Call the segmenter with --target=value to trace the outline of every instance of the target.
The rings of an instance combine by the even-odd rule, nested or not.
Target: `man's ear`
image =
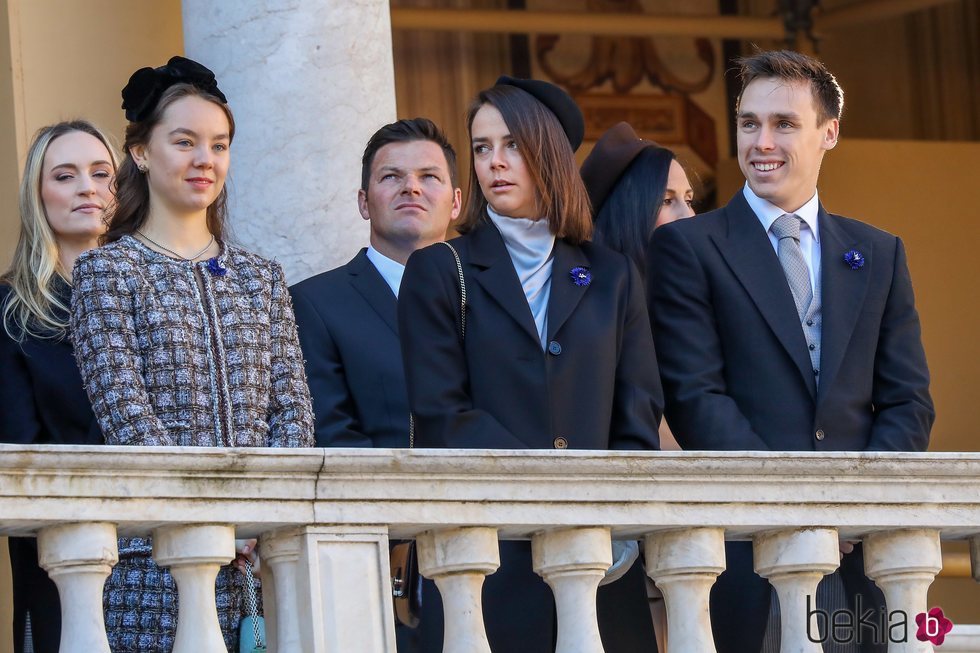
[[[831,119],[822,127],[823,131],[823,136],[822,147],[826,150],[832,150],[836,145],[839,138],[839,119]]]
[[[370,215],[367,198],[367,193],[364,189],[359,189],[357,199],[359,212],[364,220],[370,221]]]
[[[455,188],[454,191],[453,207],[450,216],[451,214],[450,220],[452,221],[456,220],[459,216],[461,212],[462,205],[461,196],[461,188]]]

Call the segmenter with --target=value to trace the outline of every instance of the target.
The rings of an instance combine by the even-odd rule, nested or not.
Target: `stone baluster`
[[[603,649],[597,622],[596,597],[598,585],[613,562],[609,529],[605,527],[563,529],[535,534],[532,539],[532,557],[534,571],[542,576],[554,593],[558,622],[557,653],[602,653]]]
[[[303,653],[299,615],[297,570],[302,552],[302,541],[293,528],[286,532],[264,534],[260,541],[260,553],[262,564],[262,586],[265,622],[269,648],[280,653]]]
[[[417,547],[420,573],[426,577],[434,580],[442,596],[445,629],[443,653],[491,653],[483,621],[482,590],[485,576],[496,571],[500,564],[496,528],[469,527],[439,531],[430,531],[417,536]]]
[[[725,566],[724,529],[707,527],[657,532],[647,535],[644,546],[647,573],[663,593],[667,611],[667,653],[714,653],[715,649],[710,620],[709,601],[710,589]]]
[[[108,523],[76,523],[47,527],[38,532],[39,563],[58,587],[61,606],[62,625],[60,643],[60,651],[84,651],[88,653],[110,653],[110,648],[106,634],[103,610],[103,592],[105,581],[118,559],[116,525]]]
[[[818,640],[818,622],[816,614],[807,615],[807,597],[810,597],[811,608],[815,606],[816,588],[823,576],[834,571],[839,565],[839,544],[836,530],[828,528],[810,528],[801,530],[791,529],[762,533],[754,537],[754,566],[758,574],[769,579],[776,591],[779,600],[781,628],[781,653],[822,653],[822,647]]]
[[[909,529],[894,531],[875,532],[864,538],[865,573],[875,581],[884,593],[888,612],[888,625],[889,653],[919,653],[934,650],[930,642],[921,642],[916,639],[917,626],[915,616],[928,610],[928,590],[936,575],[942,569],[942,561],[939,532],[933,529]],[[907,625],[907,635],[904,642],[894,641],[902,638],[898,628],[892,628],[900,619],[891,619],[895,614],[904,615]]]
[[[219,624],[215,602],[215,580],[220,567],[230,562],[235,556],[235,534],[233,526],[207,524],[203,525],[171,525],[158,528],[153,533],[153,558],[159,566],[169,568],[178,588],[178,619],[173,653],[215,653],[226,650]]]

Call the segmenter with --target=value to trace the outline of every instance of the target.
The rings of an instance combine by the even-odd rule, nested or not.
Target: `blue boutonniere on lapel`
[[[843,261],[853,270],[857,270],[864,266],[865,262],[865,258],[861,252],[852,248],[843,255]]]
[[[590,285],[592,278],[589,268],[585,267],[573,267],[569,273],[571,279],[576,286],[582,287],[586,287]]]
[[[228,270],[219,257],[215,256],[207,261],[207,267],[212,276],[216,276],[220,277],[226,275]]]

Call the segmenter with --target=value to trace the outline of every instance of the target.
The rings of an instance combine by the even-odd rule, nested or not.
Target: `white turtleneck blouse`
[[[547,330],[547,318],[553,262],[553,253],[556,237],[550,230],[550,225],[547,219],[512,218],[500,215],[488,206],[487,210],[490,218],[499,231],[515,268],[537,329],[542,349],[546,348]]]

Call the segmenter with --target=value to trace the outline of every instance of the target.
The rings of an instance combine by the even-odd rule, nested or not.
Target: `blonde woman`
[[[108,139],[91,123],[79,120],[43,127],[35,136],[28,153],[19,199],[21,230],[12,265],[0,280],[3,328],[0,332],[0,402],[0,440],[20,444],[97,444],[103,440],[81,382],[68,333],[68,309],[72,296],[71,273],[77,255],[96,246],[105,229],[104,212],[112,200],[111,183],[117,165]],[[57,653],[60,639],[60,606],[56,587],[38,564],[34,538],[11,538],[9,542],[13,582],[15,652]]]

